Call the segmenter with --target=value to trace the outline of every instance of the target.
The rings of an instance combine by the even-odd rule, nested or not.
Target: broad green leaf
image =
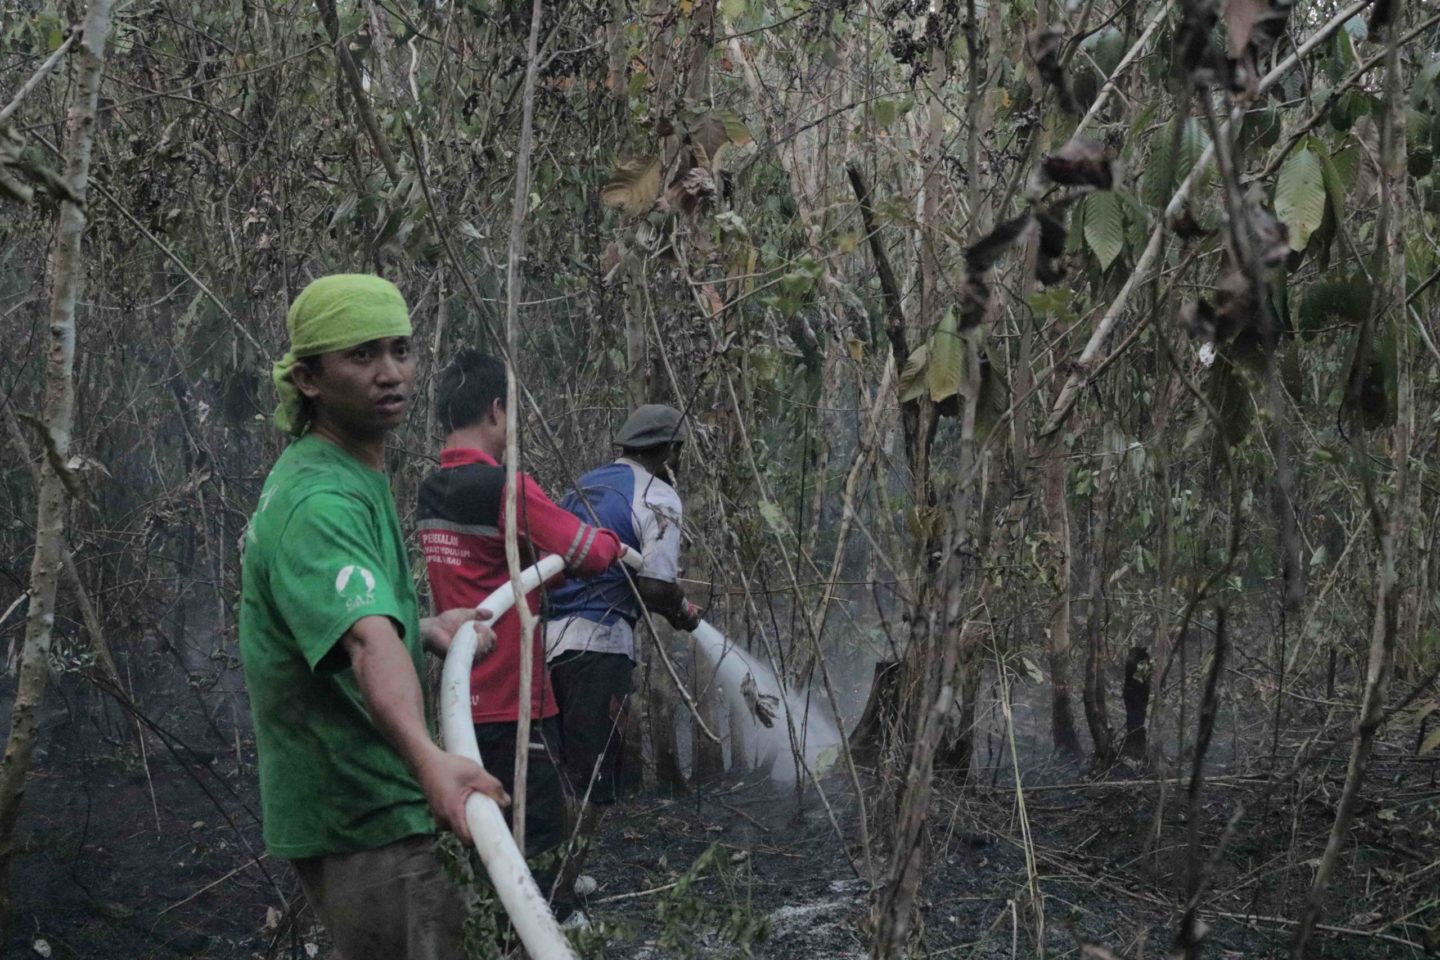
[[[606,205],[622,209],[628,216],[641,216],[653,206],[659,194],[661,183],[661,163],[658,157],[628,160],[617,168],[602,191],[602,200]]]
[[[1424,66],[1416,77],[1410,89],[1410,104],[1415,108],[1435,101],[1437,90],[1440,90],[1440,59],[1433,59]]]
[[[1322,223],[1325,211],[1326,193],[1320,161],[1310,149],[1302,148],[1286,159],[1279,172],[1275,189],[1274,203],[1276,215],[1288,227],[1290,248],[1302,251],[1308,243],[1311,235]]]
[[[1125,228],[1126,242],[1132,254],[1138,256],[1148,242],[1150,224],[1147,209],[1131,194],[1124,191],[1114,191],[1114,195],[1119,199],[1125,214]]]
[[[900,379],[900,399],[903,404],[918,400],[926,392],[926,380],[924,374],[928,357],[928,344],[923,344],[910,352]]]
[[[1369,305],[1369,287],[1359,275],[1351,278],[1316,282],[1310,285],[1300,303],[1300,334],[1310,338],[1324,328],[1339,324],[1356,324],[1364,319]]]
[[[1211,138],[1200,121],[1193,117],[1188,117],[1182,126],[1178,150],[1174,166],[1174,180],[1172,186],[1172,191],[1177,188],[1199,162],[1201,157],[1211,144]]]
[[[1107,191],[1089,194],[1085,200],[1084,232],[1086,241],[1103,269],[1108,268],[1123,251],[1125,244],[1125,220],[1123,203],[1115,193]]]
[[[727,22],[733,23],[746,13],[748,6],[748,0],[720,0],[720,7],[722,14]]]
[[[1280,112],[1274,107],[1268,104],[1262,104],[1248,110],[1243,118],[1240,135],[1240,142],[1245,149],[1267,150],[1277,142],[1282,131],[1282,123]]]
[[[1345,188],[1339,171],[1328,153],[1318,141],[1312,139],[1311,144],[1319,163],[1330,215],[1334,218],[1337,225],[1343,222]]]
[[[1361,90],[1348,90],[1339,97],[1329,113],[1329,122],[1332,128],[1338,131],[1347,131],[1361,118],[1374,112],[1378,107],[1378,101],[1371,95]]]
[[[1210,144],[1210,138],[1197,118],[1190,117],[1176,117],[1158,137],[1142,182],[1142,196],[1147,205],[1164,207]]]
[[[1103,78],[1108,78],[1115,70],[1127,49],[1125,39],[1120,30],[1113,27],[1108,27],[1086,39],[1082,44],[1082,48],[1088,52],[1099,68]]]
[[[1341,82],[1353,67],[1355,62],[1355,57],[1352,38],[1343,30],[1336,33],[1328,43],[1328,55],[1325,59],[1324,67],[1328,78],[1332,84]]]
[[[1349,192],[1354,188],[1359,170],[1359,149],[1352,143],[1348,146],[1335,152],[1330,158],[1333,167],[1339,176],[1343,192]]]
[[[931,400],[937,403],[959,393],[965,376],[966,345],[958,333],[957,321],[953,310],[947,310],[930,341],[929,361],[926,367],[926,384]]]
[[[1174,161],[1173,150],[1175,143],[1172,123],[1153,138],[1154,145],[1142,179],[1141,188],[1142,197],[1147,204],[1157,207],[1162,207],[1167,204],[1171,196],[1171,187],[1174,177]],[[1084,210],[1084,204],[1080,204],[1078,210]]]

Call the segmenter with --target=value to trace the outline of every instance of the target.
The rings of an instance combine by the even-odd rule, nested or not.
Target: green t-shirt
[[[241,651],[256,733],[265,844],[274,857],[289,859],[368,850],[435,829],[420,787],[369,717],[340,639],[353,623],[369,615],[389,616],[397,625],[419,674],[423,675],[418,605],[388,479],[324,440],[308,436],[291,443],[270,472],[246,535],[239,625]]]

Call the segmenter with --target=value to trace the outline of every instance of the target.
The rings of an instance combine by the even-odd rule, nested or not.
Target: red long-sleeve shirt
[[[452,447],[441,452],[441,468],[424,479],[419,494],[418,526],[436,611],[475,606],[510,578],[505,556],[504,498],[506,470],[484,451]],[[619,559],[624,546],[613,532],[586,524],[551,501],[528,475],[518,473],[519,491],[516,507],[522,566],[530,566],[542,553],[560,554],[568,571],[588,576],[601,572]],[[472,715],[475,723],[516,722],[519,716],[519,611],[512,609],[493,625],[497,638],[495,650],[476,661],[471,677]],[[538,630],[531,639],[533,653],[532,720],[556,715],[557,708],[551,689]],[[528,595],[531,612],[539,614],[539,589]]]

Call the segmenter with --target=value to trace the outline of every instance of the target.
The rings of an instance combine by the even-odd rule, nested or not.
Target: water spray
[[[780,762],[791,750],[791,730],[807,769],[817,774],[832,765],[838,756],[840,735],[834,721],[802,692],[787,690],[773,671],[727,640],[708,622],[702,621],[691,634],[698,648],[715,666],[717,684],[732,710],[754,718],[748,724],[747,746],[751,747],[750,755],[762,763],[768,757],[776,758],[770,776],[787,784],[793,784],[796,772],[794,764]]]

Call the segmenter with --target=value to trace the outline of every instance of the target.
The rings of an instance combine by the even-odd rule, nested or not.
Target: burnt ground
[[[257,958],[323,956],[323,937],[311,923],[285,867],[260,858],[252,746],[242,735],[223,747],[213,733],[193,751],[151,735],[146,757],[102,739],[62,699],[51,715],[28,793],[15,884],[17,904],[6,956],[33,957],[41,940],[54,958]],[[643,792],[608,817],[587,870],[601,885],[589,901],[609,958],[706,957],[843,958],[864,956],[867,885],[858,879],[813,788],[797,803],[795,792],[756,776],[729,779],[676,799]],[[1186,874],[1187,808],[1182,788],[1168,788],[1158,843],[1145,850],[1161,793],[1132,769],[1115,769],[1103,780],[1075,766],[1040,759],[1024,765],[1025,796],[1049,956],[1077,956],[1081,941],[1101,942],[1125,957],[1164,956],[1179,915]],[[1396,723],[1381,747],[1324,913],[1315,957],[1419,957],[1440,915],[1440,762],[1415,759],[1415,725]],[[1260,746],[1221,746],[1201,808],[1201,847],[1206,855],[1237,802],[1252,809],[1223,859],[1205,917],[1214,930],[1205,957],[1283,956],[1345,775],[1343,747],[1262,803]],[[919,957],[1035,957],[1037,920],[1013,779],[1002,743],[991,742],[979,759],[990,766],[970,789],[947,783],[938,788]],[[858,835],[849,780],[832,773],[824,784],[847,838]],[[1044,758],[1043,737],[1017,725],[1017,753]],[[1277,745],[1282,769],[1300,746],[1299,739]]]

